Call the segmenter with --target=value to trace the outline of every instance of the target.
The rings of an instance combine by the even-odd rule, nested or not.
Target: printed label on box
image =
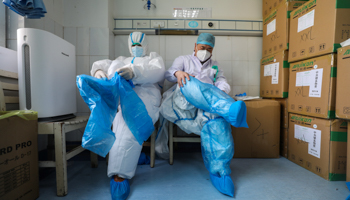
[[[308,143],[308,152],[309,154],[318,158],[320,158],[321,142],[321,130],[305,127],[298,125],[295,124],[295,128],[294,135],[295,138],[306,142]]]
[[[1,197],[10,192],[16,189],[29,181],[30,181],[30,161],[25,163],[17,166],[7,171],[0,173],[0,186],[4,186],[4,188],[0,187],[0,197]]]
[[[267,25],[267,36],[272,33],[276,31],[276,19],[275,19],[268,24]]]
[[[310,71],[307,71],[303,72],[298,72],[296,75],[296,85],[297,87],[304,86],[310,86],[312,78],[312,72]]]
[[[309,97],[321,97],[322,81],[323,74],[323,70],[322,68],[320,69],[316,69],[311,71],[312,73],[312,81],[310,85],[309,93]]]
[[[264,68],[264,76],[271,76],[272,75],[271,72],[271,65],[265,65]]]
[[[272,84],[278,84],[279,70],[279,62],[275,63],[274,63],[267,65],[264,66],[264,74],[265,78],[267,76],[272,76]]]
[[[279,63],[274,63],[271,67],[272,77],[271,82],[272,80],[271,84],[278,84],[279,72]]]
[[[315,11],[316,10],[312,10],[312,11],[306,14],[298,19],[298,33],[308,28],[313,26],[314,25]]]
[[[307,86],[309,86],[309,97],[321,97],[322,83],[323,71],[322,67],[321,69],[316,69],[308,71],[296,73],[296,87]]]

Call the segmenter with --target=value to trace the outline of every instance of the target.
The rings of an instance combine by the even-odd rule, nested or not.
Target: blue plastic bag
[[[222,176],[229,175],[231,172],[230,166],[230,162],[233,157],[234,153],[234,144],[230,125],[225,119],[221,117],[217,117],[217,118],[209,120],[203,127],[201,133],[201,142],[202,156],[206,167],[209,172],[214,175],[218,176]]]
[[[350,192],[350,182],[346,182],[346,185]],[[346,199],[346,200],[350,200],[350,194]]]
[[[133,89],[133,85],[131,81],[127,81],[116,73],[110,80],[104,79],[99,79],[86,75],[78,75],[76,81],[80,94],[85,102],[89,107],[91,111],[91,114],[82,139],[82,147],[91,151],[103,157],[107,155],[111,148],[115,140],[115,136],[111,129],[112,124],[118,110],[119,100],[121,105],[122,113],[124,119],[128,127],[140,144],[147,140],[152,133],[154,129],[152,120],[148,113],[144,104]]]
[[[210,174],[211,181],[216,188],[222,193],[232,197],[234,196],[234,183],[229,175],[231,174],[230,163],[234,154],[234,144],[230,124],[236,127],[248,127],[246,120],[247,113],[246,104],[242,101],[236,101],[224,92],[211,84],[203,83],[195,78],[191,77],[181,89],[181,92],[189,103],[200,109],[204,110],[203,114],[208,120],[203,127],[201,131],[201,142],[202,156],[206,167]],[[204,113],[207,112],[219,115],[219,117],[211,118]]]
[[[43,0],[5,0],[1,1],[13,11],[18,14],[22,16],[25,16],[30,19],[38,19],[45,16],[44,14],[47,13],[46,8],[44,4]]]
[[[185,82],[184,87],[181,87],[181,91],[185,97],[187,101],[196,107],[205,111],[208,112],[220,115],[228,122],[235,127],[242,127],[249,128],[246,120],[247,111],[245,103],[242,101],[236,101],[231,97],[213,85],[206,83],[204,83],[193,77],[190,77],[190,80]]]
[[[150,164],[150,157],[143,152],[141,152],[138,162],[138,165],[146,165]]]

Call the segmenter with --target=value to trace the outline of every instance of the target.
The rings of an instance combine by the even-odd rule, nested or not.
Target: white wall
[[[24,26],[24,17],[21,16],[17,14],[8,8],[6,6],[7,11],[6,32],[6,47],[13,50],[17,51],[17,29],[19,28],[23,28]]]
[[[108,27],[108,0],[64,0],[64,20],[63,25],[69,27]]]
[[[213,54],[213,59],[219,62],[219,68],[223,69],[228,82],[231,87],[230,95],[233,96],[237,94],[245,92],[249,95],[254,96],[259,95],[260,83],[260,60],[262,56],[262,37],[248,37],[226,36],[216,36],[216,42]],[[166,70],[170,68],[175,58],[181,55],[192,54],[197,37],[198,36],[166,36],[148,35],[147,37],[149,45],[149,50],[157,52],[161,55],[165,63]],[[130,56],[127,44],[128,35],[117,35],[115,38],[115,56]]]
[[[64,0],[63,9],[64,39],[76,46],[76,75],[86,74],[90,75],[91,67],[94,61],[105,59],[114,59],[114,36],[112,31],[113,27],[113,0]],[[76,92],[77,98],[77,115],[89,115],[90,111],[77,90]],[[80,141],[84,130],[79,130],[74,133],[67,135],[67,141]]]
[[[17,51],[17,29],[25,27],[28,28],[34,28],[48,31],[62,38],[63,38],[63,9],[62,4],[63,6],[63,0],[44,0],[45,8],[46,6],[47,13],[44,18],[36,19],[28,19],[17,14],[11,10],[7,8],[7,19],[8,17],[7,26],[7,48],[9,48]]]
[[[199,7],[212,8],[212,19],[233,19],[240,20],[238,19],[253,20],[262,20],[262,0],[189,0],[152,0],[151,2],[155,4],[157,8],[149,11],[144,9],[143,7],[146,3],[146,1],[136,0],[114,0],[114,15],[116,18],[149,17],[172,18],[172,14],[173,8],[180,7]]]
[[[46,17],[48,17],[52,19],[59,24],[63,25],[63,0],[44,0],[44,3],[46,7],[47,13],[45,16]]]
[[[108,0],[108,27],[112,30],[113,30],[115,25],[114,24],[114,0]]]
[[[114,36],[112,32],[113,21],[112,14],[113,2],[110,0],[64,0],[63,8],[64,12],[63,14],[64,30],[64,39],[76,46],[77,75],[84,74],[90,75],[91,66],[95,61],[103,59],[113,59],[114,55]],[[77,89],[77,104],[78,114],[89,114],[90,110],[81,97]]]
[[[0,46],[5,47],[6,47],[6,9],[4,4],[0,3]]]

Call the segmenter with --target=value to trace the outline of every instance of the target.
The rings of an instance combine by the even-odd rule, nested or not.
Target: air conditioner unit
[[[22,28],[17,30],[17,38],[19,91],[20,107],[21,110],[33,110],[38,112],[39,121],[56,121],[74,117],[74,113],[76,113],[76,85],[75,81],[76,75],[76,63],[75,46],[61,38],[49,32],[41,30],[29,28]]]

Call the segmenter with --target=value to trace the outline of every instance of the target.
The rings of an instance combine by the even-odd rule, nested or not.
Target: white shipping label
[[[310,83],[311,85],[313,79],[312,76],[313,73],[310,71],[305,71],[303,75],[303,77],[302,82],[303,86],[310,86]]]
[[[304,86],[310,86],[310,85],[312,82],[312,72],[310,71],[306,71],[304,72],[300,72],[296,73],[296,85],[297,87]]]
[[[272,33],[276,31],[276,19],[274,19],[274,20],[267,24],[267,36]]]
[[[311,140],[311,136],[308,134],[309,130],[309,128],[298,125],[295,125],[295,129],[294,136],[295,138],[303,141],[308,142]]]
[[[297,72],[296,75],[296,87],[304,86],[303,85],[303,78],[304,72]]]
[[[321,132],[320,130],[312,129],[312,131],[313,132],[309,133],[312,137],[312,140],[309,142],[308,147],[308,152],[309,154],[314,156],[318,158],[320,158],[321,141]]]
[[[318,158],[320,158],[321,142],[321,131],[319,130],[301,126],[295,124],[295,128],[294,135],[295,138],[306,142],[308,143],[308,153]]]
[[[279,74],[279,63],[274,63],[271,68],[272,75],[271,84],[278,84]]]
[[[323,71],[322,67],[321,69],[316,69],[311,71],[312,73],[312,75],[309,92],[309,97],[321,97],[322,83]]]
[[[312,11],[306,14],[298,19],[298,32],[300,32],[308,28],[313,26],[314,24],[314,22],[315,10],[312,10]]]
[[[265,65],[264,68],[264,76],[271,76],[271,65]]]

